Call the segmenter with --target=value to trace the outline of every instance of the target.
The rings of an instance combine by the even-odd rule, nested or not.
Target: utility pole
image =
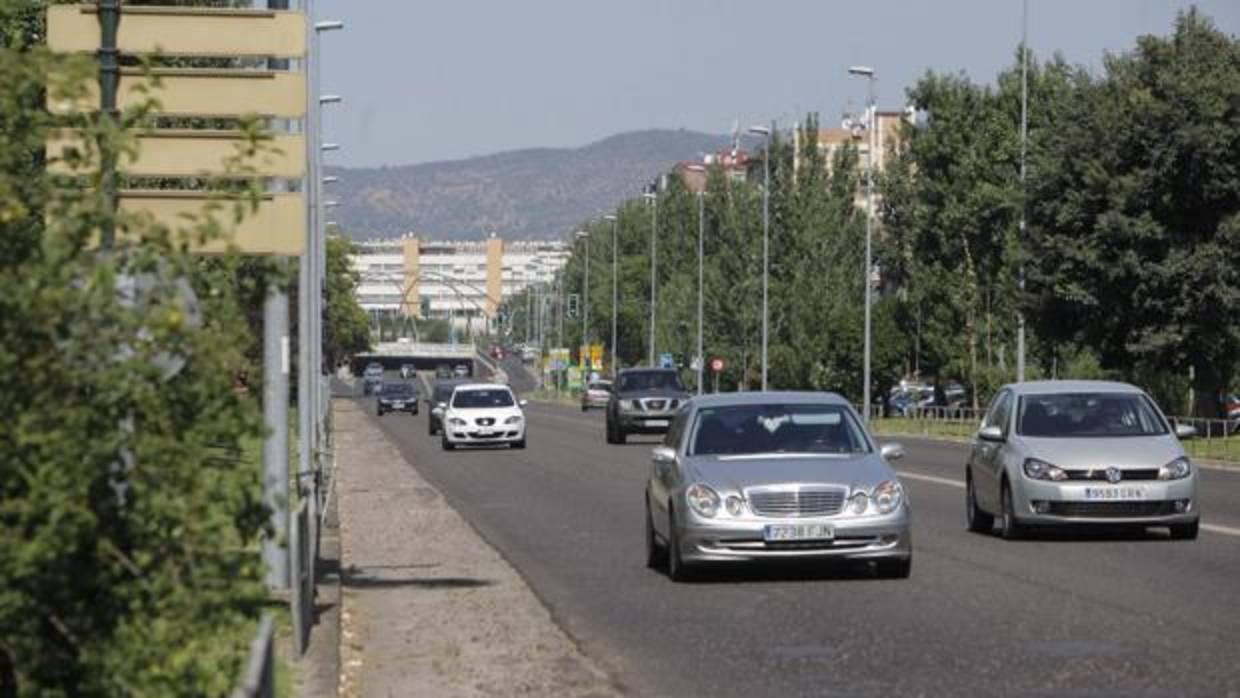
[[[1021,215],[1019,225],[1019,238],[1018,247],[1021,251],[1022,257],[1018,270],[1017,335],[1016,378],[1017,382],[1023,382],[1025,378],[1026,342],[1024,313],[1020,306],[1024,299],[1025,281],[1025,271],[1023,257],[1023,246],[1025,242],[1027,221],[1026,188],[1027,120],[1028,103],[1027,62],[1028,51],[1027,44],[1028,4],[1027,0],[1023,0],[1022,5],[1021,73],[1022,77],[1021,125],[1020,130],[1021,149],[1019,174],[1021,189]]]
[[[698,192],[698,220],[699,224],[698,237],[698,287],[697,310],[697,391],[698,395],[703,395],[704,357],[704,346],[703,333],[704,317],[703,313],[704,305],[703,300],[704,282],[704,234],[705,230],[704,213],[704,201],[705,191]]]
[[[872,341],[872,305],[873,285],[871,276],[873,264],[872,259],[872,245],[874,210],[873,189],[873,175],[875,160],[877,120],[875,86],[875,72],[873,68],[865,66],[854,66],[849,68],[849,74],[865,77],[868,83],[868,151],[866,173],[866,190],[867,204],[864,273],[864,347],[863,370],[863,418],[868,424],[871,416],[871,363]]]
[[[618,371],[617,357],[618,317],[618,217],[614,215],[609,215],[605,217],[611,221],[612,225],[612,308],[611,331],[611,372],[614,380]]]

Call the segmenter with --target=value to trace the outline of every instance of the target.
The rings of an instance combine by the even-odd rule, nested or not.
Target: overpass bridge
[[[419,371],[433,371],[438,367],[446,365],[452,367],[462,364],[467,366],[471,377],[502,377],[503,371],[497,371],[497,366],[472,343],[432,343],[408,341],[379,342],[371,351],[354,355],[350,362],[350,369],[353,375],[360,375],[366,365],[372,362],[380,363],[387,370],[398,370],[402,365],[411,364]]]

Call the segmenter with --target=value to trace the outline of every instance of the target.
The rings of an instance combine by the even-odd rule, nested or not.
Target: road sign
[[[664,353],[659,356],[659,360],[658,364],[660,368],[675,368],[675,359],[673,354],[669,353]]]
[[[712,372],[719,373],[723,371],[725,367],[725,363],[723,359],[717,357],[710,360],[710,367]]]

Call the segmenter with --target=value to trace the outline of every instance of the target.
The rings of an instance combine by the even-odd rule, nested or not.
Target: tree
[[[332,236],[327,239],[326,254],[326,303],[324,311],[324,356],[329,368],[337,365],[351,355],[367,351],[370,347],[369,322],[366,313],[357,302],[355,292],[360,280],[360,274],[351,267],[350,256],[354,251],[354,245],[346,237]]]

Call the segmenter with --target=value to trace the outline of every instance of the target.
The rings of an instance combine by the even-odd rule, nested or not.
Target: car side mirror
[[[885,460],[892,461],[902,459],[905,455],[905,449],[900,443],[886,443],[881,445],[880,450],[880,454]]]
[[[672,448],[665,446],[657,446],[652,451],[652,461],[657,464],[665,465],[670,464],[675,462],[675,452]]]
[[[991,425],[982,427],[977,433],[978,440],[992,442],[1003,442],[1005,439],[1001,427]]]
[[[1185,424],[1177,424],[1175,427],[1175,433],[1178,439],[1191,439],[1197,436],[1198,433],[1195,427]]]
[[[517,402],[519,406],[524,408],[524,407],[528,406],[529,402],[527,399],[521,399]]]

